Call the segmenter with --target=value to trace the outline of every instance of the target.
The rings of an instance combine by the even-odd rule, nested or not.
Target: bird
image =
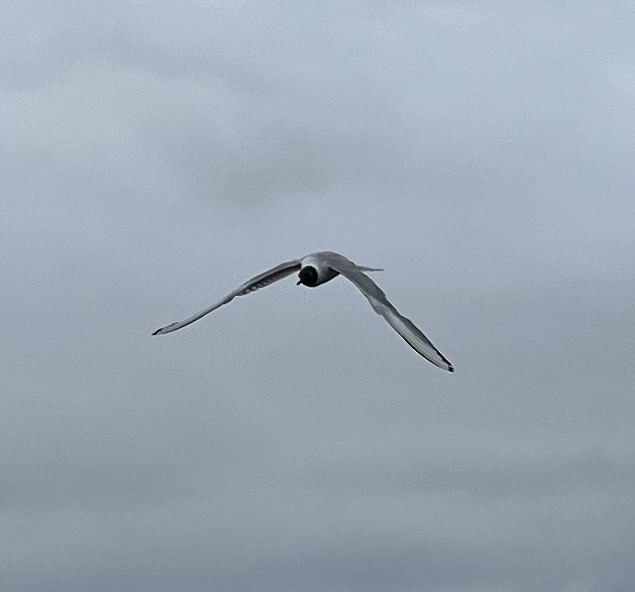
[[[383,271],[383,269],[357,265],[343,255],[329,251],[321,251],[296,259],[282,263],[248,280],[219,301],[181,321],[173,323],[154,331],[151,335],[162,335],[178,330],[194,322],[238,297],[252,293],[297,272],[298,278],[297,284],[312,288],[330,281],[340,275],[352,282],[369,302],[375,312],[383,317],[388,323],[416,352],[436,366],[450,372],[454,372],[454,366],[411,321],[399,313],[376,283],[368,276],[367,272]]]

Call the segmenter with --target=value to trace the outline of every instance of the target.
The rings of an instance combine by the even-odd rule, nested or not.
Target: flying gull
[[[153,335],[165,334],[181,329],[231,301],[236,297],[246,295],[271,284],[298,271],[298,280],[296,285],[302,284],[308,287],[315,287],[331,280],[340,275],[348,279],[359,289],[369,302],[375,312],[384,317],[389,324],[415,351],[438,367],[453,372],[453,366],[418,328],[407,318],[400,314],[387,298],[385,294],[365,272],[382,271],[381,269],[359,266],[342,255],[332,252],[317,252],[295,260],[283,263],[248,280],[221,300],[183,320],[166,326],[155,331]]]

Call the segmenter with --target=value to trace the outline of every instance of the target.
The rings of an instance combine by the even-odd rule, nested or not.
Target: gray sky
[[[253,2],[3,2],[1,9],[0,127],[1,413],[1,588],[17,592],[257,591],[627,592],[635,589],[635,363],[635,284],[634,13],[628,2]],[[453,376],[420,359],[371,309],[354,287],[339,279],[312,291],[285,281],[230,305],[178,333],[154,339],[150,331],[207,305],[252,275],[285,260],[321,249],[338,250],[360,264],[386,268],[376,279],[397,306],[423,329],[457,368]]]

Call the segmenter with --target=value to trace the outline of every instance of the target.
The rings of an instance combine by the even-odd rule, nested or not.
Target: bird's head
[[[300,271],[298,277],[299,279],[296,285],[304,284],[309,287],[315,287],[317,283],[318,279],[318,272],[314,267],[310,266],[304,266]]]

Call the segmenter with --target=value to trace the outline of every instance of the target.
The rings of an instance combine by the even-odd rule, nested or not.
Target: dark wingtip
[[[451,365],[448,366],[448,371],[452,373],[454,372],[454,367]]]
[[[158,335],[160,333],[161,329],[157,329],[156,331],[151,334],[153,335]]]

